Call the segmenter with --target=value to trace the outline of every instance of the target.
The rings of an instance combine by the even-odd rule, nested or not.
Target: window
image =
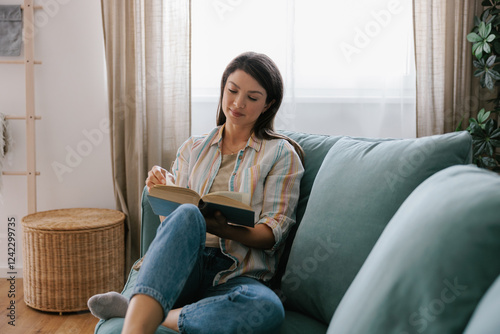
[[[251,0],[193,0],[192,7],[192,134],[207,133],[214,125],[222,72],[229,61],[241,52],[254,51],[267,54],[278,64],[285,81],[285,99],[276,121],[276,128],[323,134],[374,137],[415,137],[415,78],[411,2],[396,0],[360,0],[353,2],[317,0]]]

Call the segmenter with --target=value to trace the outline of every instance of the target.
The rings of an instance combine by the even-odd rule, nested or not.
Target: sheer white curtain
[[[148,171],[156,164],[169,168],[175,157],[177,149],[190,134],[190,1],[180,0],[165,1],[161,0],[132,0],[122,1],[102,0],[108,87],[111,148],[116,207],[127,215],[126,258],[128,268],[140,256],[141,217],[140,201]]]
[[[250,1],[234,0],[192,0],[192,133],[197,134],[205,132],[214,126],[221,74],[229,61],[241,52],[252,51],[266,53],[278,64],[285,81],[285,101],[277,117],[276,128],[315,133],[373,137],[415,137],[415,79],[411,1],[387,0],[361,0],[352,2],[317,0],[254,0]]]
[[[476,113],[489,97],[489,92],[485,89],[480,89],[478,79],[473,76],[473,56],[471,50],[472,44],[467,41],[466,37],[470,32],[473,26],[474,16],[478,16],[483,12],[482,0],[465,0],[445,1],[420,0],[414,2],[414,14],[417,76],[417,133],[419,137],[449,132],[453,132],[463,118],[465,124],[471,115]]]

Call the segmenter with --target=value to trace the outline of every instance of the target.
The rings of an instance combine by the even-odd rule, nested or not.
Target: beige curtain
[[[476,113],[483,99],[482,92],[478,87],[478,80],[473,75],[471,44],[465,39],[473,26],[473,17],[481,13],[481,0],[413,0],[414,14],[415,50],[417,81],[417,137],[450,132],[454,131],[461,119],[467,120],[472,113]]]
[[[127,270],[140,254],[140,200],[148,170],[156,164],[169,168],[175,157],[177,148],[190,136],[190,1],[182,0],[102,0],[102,8],[107,70],[112,162],[116,207],[127,215],[126,256]]]

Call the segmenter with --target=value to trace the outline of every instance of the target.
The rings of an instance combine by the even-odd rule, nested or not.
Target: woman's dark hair
[[[272,103],[270,107],[263,113],[259,117],[254,125],[253,132],[258,139],[286,139],[295,149],[303,162],[304,157],[304,153],[300,145],[290,138],[286,136],[279,134],[274,131],[274,120],[277,113],[282,102],[284,89],[283,86],[283,80],[279,70],[274,62],[266,55],[253,52],[246,52],[233,59],[228,65],[223,73],[221,84],[221,88],[217,116],[217,126],[223,125],[226,121],[226,117],[222,109],[222,103],[225,86],[228,78],[231,74],[237,70],[242,70],[254,78],[265,90],[267,94],[266,104]]]

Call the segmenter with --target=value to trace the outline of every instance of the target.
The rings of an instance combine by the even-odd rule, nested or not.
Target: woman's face
[[[260,115],[267,110],[270,105],[266,105],[267,94],[265,90],[252,76],[241,70],[237,70],[228,76],[224,89],[222,103],[222,109],[226,117],[226,121],[227,125],[235,125],[251,130]]]

